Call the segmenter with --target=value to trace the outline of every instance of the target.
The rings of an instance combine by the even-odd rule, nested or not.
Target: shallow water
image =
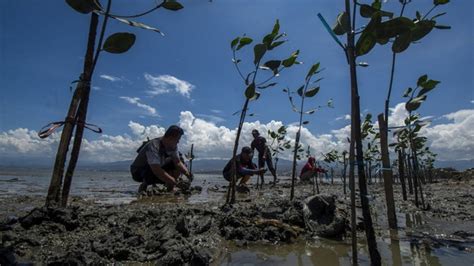
[[[71,195],[80,197],[97,203],[108,204],[125,204],[135,201],[140,203],[181,202],[193,203],[212,202],[224,202],[225,190],[221,187],[228,184],[221,176],[196,174],[193,182],[194,186],[198,185],[203,188],[201,193],[188,196],[171,197],[167,196],[148,197],[137,200],[137,189],[139,184],[132,180],[128,172],[82,171],[77,171],[72,182]],[[351,240],[335,241],[324,239],[309,239],[286,245],[258,244],[251,244],[241,247],[229,241],[221,256],[214,264],[221,265],[349,265],[351,261]],[[406,234],[415,229],[425,229],[442,234],[449,230],[449,222],[443,221],[426,223],[422,214],[418,213],[397,213],[397,219],[401,229],[397,232],[387,230],[378,232],[378,248],[385,265],[474,265],[474,254],[470,251],[463,251],[453,247],[443,247],[430,250],[419,245]],[[0,170],[0,198],[6,199],[12,196],[25,195],[46,195],[50,179],[50,170],[25,169],[12,171]],[[238,200],[250,199],[255,200],[267,197],[271,193],[277,193],[282,197],[287,197],[287,193],[281,190],[260,192],[253,190],[250,196],[238,194]],[[364,266],[370,264],[364,235],[360,233],[358,245],[359,263]],[[385,215],[373,215],[374,223],[380,228],[386,228],[386,220]],[[382,201],[374,201],[378,208],[384,208]],[[288,182],[289,178],[284,176],[281,182]],[[325,192],[325,187],[321,186],[321,191]],[[251,181],[256,182],[255,178]]]

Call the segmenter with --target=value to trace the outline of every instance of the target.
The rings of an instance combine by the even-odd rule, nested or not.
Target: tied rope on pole
[[[42,139],[49,137],[55,130],[63,126],[64,124],[69,123],[75,123],[79,125],[84,125],[84,127],[96,133],[102,133],[103,131],[100,127],[96,125],[78,121],[79,122],[74,122],[74,119],[69,118],[64,121],[60,121],[52,122],[41,128],[42,129],[38,132],[38,136]]]

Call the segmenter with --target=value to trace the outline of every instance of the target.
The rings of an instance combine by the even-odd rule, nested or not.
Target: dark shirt
[[[179,161],[179,157],[177,149],[166,149],[161,142],[161,138],[156,138],[151,140],[147,143],[140,149],[138,154],[131,166],[134,168],[142,168],[148,165],[158,165],[162,166],[165,164],[165,160],[170,157],[175,161]]]
[[[247,162],[243,162],[241,159],[241,155],[239,154],[233,159],[229,160],[229,161],[226,165],[223,170],[223,173],[229,173],[227,172],[231,171],[232,165],[235,159],[237,159],[237,164],[236,162],[237,168],[237,173],[242,176],[244,175],[251,174],[247,171],[249,170],[253,170],[257,169],[255,164],[250,160]]]

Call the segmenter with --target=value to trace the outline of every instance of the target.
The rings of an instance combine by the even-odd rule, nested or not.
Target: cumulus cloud
[[[121,81],[123,79],[121,78],[110,75],[103,74],[99,76],[101,77],[100,78],[106,79],[107,80],[113,82]]]
[[[351,118],[352,117],[348,114],[340,116],[335,119],[336,121],[340,120],[344,120],[342,119],[346,120],[350,120]]]
[[[428,144],[434,152],[439,154],[438,160],[457,160],[474,158],[474,109],[462,110],[444,115],[445,122],[427,126],[420,133],[428,137]],[[220,126],[206,118],[197,116],[188,111],[182,111],[180,115],[178,125],[184,129],[185,133],[179,145],[180,150],[186,152],[194,144],[197,159],[228,159],[231,155],[236,134],[236,128],[231,128]],[[81,155],[82,160],[86,161],[109,162],[133,159],[136,154],[136,150],[147,137],[151,138],[162,136],[167,129],[159,125],[143,125],[133,121],[128,121],[129,132],[119,135],[102,135],[95,140],[84,140]],[[46,139],[38,139],[36,131],[23,128],[0,132],[0,151],[2,155],[11,157],[20,155],[27,156],[37,156],[53,158],[59,142],[60,133],[55,133]],[[350,134],[350,124],[330,132],[330,134],[314,134],[304,127],[301,133],[301,144],[306,148],[309,144],[312,153],[318,157],[334,148],[340,151],[348,149],[349,144],[346,139]],[[276,130],[284,124],[280,121],[272,121],[265,123],[258,121],[244,123],[240,140],[239,147],[250,144],[253,138],[250,132],[254,129],[259,130],[263,136],[267,137],[267,130]],[[392,111],[391,121],[396,125],[403,123],[402,113],[404,109],[401,105],[397,105]],[[287,135],[286,140],[294,141],[297,130],[297,125],[290,125],[287,129]],[[292,159],[291,151],[286,151],[279,158]]]
[[[224,118],[214,115],[200,114],[196,114],[196,117],[202,118],[209,121],[218,124],[216,123],[220,123],[226,121]]]
[[[145,72],[144,76],[149,85],[149,90],[146,92],[150,95],[155,96],[161,94],[169,93],[174,90],[176,92],[190,99],[190,92],[196,87],[185,80],[181,80],[173,76],[169,75],[165,75],[153,76]]]
[[[148,105],[141,103],[140,102],[140,98],[136,97],[131,97],[121,96],[120,99],[122,99],[131,104],[135,105],[140,108],[145,110],[148,115],[153,116],[158,116],[156,109]]]

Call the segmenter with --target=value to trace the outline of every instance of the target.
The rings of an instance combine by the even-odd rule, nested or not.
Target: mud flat
[[[261,258],[252,258],[254,253],[267,249],[285,253],[321,243],[333,250],[343,246],[341,256],[348,258],[350,251],[349,199],[342,194],[342,185],[320,185],[321,194],[313,197],[311,185],[299,185],[296,190],[296,200],[289,201],[289,184],[280,184],[273,188],[267,187],[259,191],[251,187],[250,193],[239,194],[237,203],[232,207],[222,207],[225,186],[193,190],[192,194],[207,193],[208,202],[190,203],[186,195],[177,196],[159,192],[144,196],[128,204],[111,205],[101,204],[75,197],[67,209],[42,208],[44,198],[36,196],[19,196],[15,198],[1,199],[0,222],[0,265],[7,265],[16,263],[61,264],[79,265],[88,264],[152,262],[170,265],[200,265],[234,263],[259,263]],[[452,248],[464,262],[474,261],[474,219],[473,180],[427,184],[424,188],[426,202],[430,207],[425,210],[417,209],[411,199],[405,202],[401,200],[400,191],[396,188],[399,231],[387,230],[382,184],[370,185],[371,203],[377,235],[380,242],[388,241],[392,244],[398,241],[403,241],[427,253],[445,248]],[[406,263],[393,252],[383,259],[394,265]],[[362,253],[364,249],[364,235],[362,223],[358,224],[358,236]],[[298,264],[314,264],[313,260],[293,261]],[[362,257],[362,263],[368,263],[367,258]],[[305,257],[312,256],[305,250]],[[359,222],[362,217],[358,210]]]

